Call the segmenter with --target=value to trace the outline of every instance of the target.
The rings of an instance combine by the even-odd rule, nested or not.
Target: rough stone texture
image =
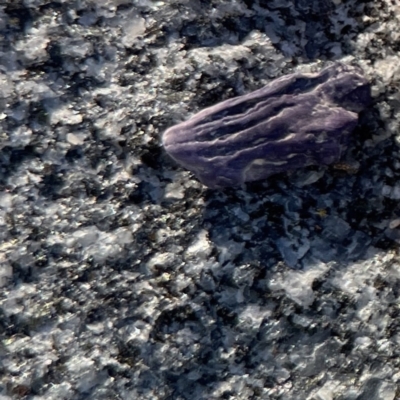
[[[79,0],[14,0],[0,3],[0,400],[304,400],[392,400],[400,398],[400,259],[398,249],[400,241],[400,58],[399,54],[400,12],[398,1],[333,0],[334,10],[321,16],[298,8],[296,0]],[[166,155],[161,146],[160,136],[169,127],[218,102],[254,91],[276,78],[297,70],[306,73],[319,70],[334,60],[361,66],[371,84],[374,105],[360,117],[350,154],[361,166],[351,174],[331,167],[313,168],[245,185],[246,189],[208,190]]]
[[[246,182],[260,180],[277,173],[289,171],[312,165],[328,165],[339,161],[348,143],[350,135],[358,123],[358,113],[371,103],[370,86],[359,68],[337,63],[316,74],[307,74],[297,73],[284,76],[271,82],[263,88],[245,95],[225,101],[202,111],[188,120],[169,129],[163,134],[163,145],[167,152],[182,165],[193,172],[206,185],[210,187],[237,186]]]
[[[324,15],[328,14],[334,10],[335,6],[332,0],[295,0],[294,4],[297,10],[302,13],[319,18]]]

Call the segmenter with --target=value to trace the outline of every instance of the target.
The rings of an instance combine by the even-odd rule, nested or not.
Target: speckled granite
[[[399,5],[392,1],[324,1],[325,9],[299,0],[186,0],[162,2],[146,0],[63,1],[26,0],[0,2],[0,399],[55,400],[105,399],[198,400],[230,399],[393,400],[400,397],[400,334],[399,311],[400,175],[399,132],[400,110]],[[168,128],[212,104],[256,90],[276,78],[294,72],[318,71],[333,61],[360,65],[372,85],[373,105],[360,119],[347,155],[355,168],[329,167],[301,169],[288,176],[278,176],[234,190],[209,190],[169,159],[161,147],[161,134]]]

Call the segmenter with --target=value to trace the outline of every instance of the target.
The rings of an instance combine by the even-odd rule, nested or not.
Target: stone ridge
[[[370,86],[368,82],[363,76],[360,68],[340,63],[336,63],[317,73],[295,73],[275,79],[264,87],[248,94],[227,100],[201,111],[188,120],[170,128],[163,135],[163,146],[173,159],[196,175],[202,183],[212,188],[239,185],[245,182],[264,179],[274,174],[313,165],[326,165],[338,162],[348,143],[349,135],[357,125],[359,112],[371,103]]]

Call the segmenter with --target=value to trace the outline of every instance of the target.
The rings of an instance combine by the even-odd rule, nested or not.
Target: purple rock
[[[358,121],[358,113],[371,103],[370,86],[367,80],[363,77],[361,68],[337,63],[314,74],[297,73],[284,76],[272,81],[264,87],[248,94],[221,102],[198,113],[188,120],[172,127],[165,132],[162,139],[165,150],[180,164],[195,174],[201,182],[210,187],[236,186],[248,181],[264,179],[274,174],[313,165],[326,165],[338,162]]]

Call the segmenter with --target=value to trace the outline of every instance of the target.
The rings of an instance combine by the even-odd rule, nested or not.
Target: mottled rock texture
[[[334,9],[334,3],[330,0],[294,0],[295,7],[300,13],[305,14],[310,14],[316,16],[320,16],[326,14],[330,12]]]
[[[194,173],[202,183],[210,187],[236,186],[248,181],[260,180],[274,174],[313,165],[326,165],[338,162],[348,143],[349,136],[358,123],[358,113],[371,102],[370,86],[367,80],[363,77],[361,68],[337,63],[317,73],[295,73],[278,78],[260,89],[245,95],[227,100],[203,110],[186,121],[170,128],[163,134],[163,144],[166,151],[179,163]]]

